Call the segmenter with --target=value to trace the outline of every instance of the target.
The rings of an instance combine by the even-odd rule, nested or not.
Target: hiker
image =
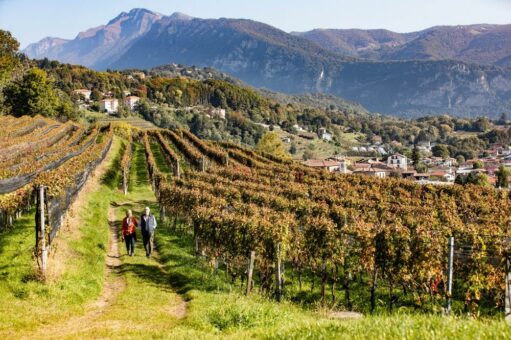
[[[125,241],[128,255],[130,256],[134,256],[136,236],[136,228],[138,227],[138,223],[135,217],[133,217],[131,210],[126,210],[126,216],[122,222],[122,241]]]
[[[156,219],[154,215],[150,213],[150,208],[146,206],[145,212],[141,217],[141,228],[143,239],[144,247],[146,251],[146,256],[149,258],[151,255],[153,247],[154,236],[154,232],[157,225]]]

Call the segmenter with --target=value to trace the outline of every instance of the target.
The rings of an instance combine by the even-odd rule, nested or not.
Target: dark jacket
[[[150,213],[148,217],[144,214],[143,214],[140,219],[140,225],[142,233],[147,235],[150,234],[154,233],[154,231],[157,225],[156,219],[154,215]]]

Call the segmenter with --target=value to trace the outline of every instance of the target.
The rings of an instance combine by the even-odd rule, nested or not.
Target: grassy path
[[[135,216],[139,216],[146,205],[156,210],[156,202],[148,181],[145,163],[145,157],[142,146],[137,143],[134,148],[134,154],[132,170],[130,178],[130,193],[124,196],[114,188],[108,212],[110,231],[109,251],[106,262],[106,278],[103,291],[99,298],[87,307],[84,315],[68,319],[63,322],[40,328],[35,333],[29,334],[29,337],[45,336],[52,338],[119,338],[130,337],[137,338],[147,336],[149,331],[153,334],[165,334],[177,320],[183,318],[186,310],[186,304],[172,289],[169,283],[168,273],[158,261],[158,253],[154,258],[146,259],[139,233],[134,258],[126,255],[125,245],[119,240],[120,222],[124,216],[126,209],[132,209]]]

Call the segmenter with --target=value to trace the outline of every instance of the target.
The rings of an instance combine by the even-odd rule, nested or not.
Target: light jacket
[[[141,222],[140,224],[142,233],[145,234],[152,234],[156,228],[157,224],[155,216],[153,214],[149,214],[147,217],[144,213],[141,217]]]

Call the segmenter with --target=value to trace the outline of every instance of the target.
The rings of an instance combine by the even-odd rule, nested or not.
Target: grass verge
[[[69,246],[73,251],[71,256],[62,260],[64,268],[62,276],[54,282],[42,283],[36,280],[36,270],[33,256],[34,236],[34,213],[27,214],[17,221],[14,227],[0,236],[0,301],[0,335],[12,336],[23,330],[32,330],[42,325],[55,322],[71,315],[78,315],[83,312],[85,304],[99,295],[103,285],[106,249],[108,234],[108,223],[103,214],[110,203],[113,191],[108,184],[117,180],[107,174],[102,180],[102,185],[88,197],[87,202],[79,213],[80,219],[83,223],[70,227],[79,229],[80,235],[77,239],[69,240]],[[118,159],[111,156],[118,154],[121,143],[116,138],[110,152],[107,166],[111,168]],[[65,237],[63,230],[59,237]]]

